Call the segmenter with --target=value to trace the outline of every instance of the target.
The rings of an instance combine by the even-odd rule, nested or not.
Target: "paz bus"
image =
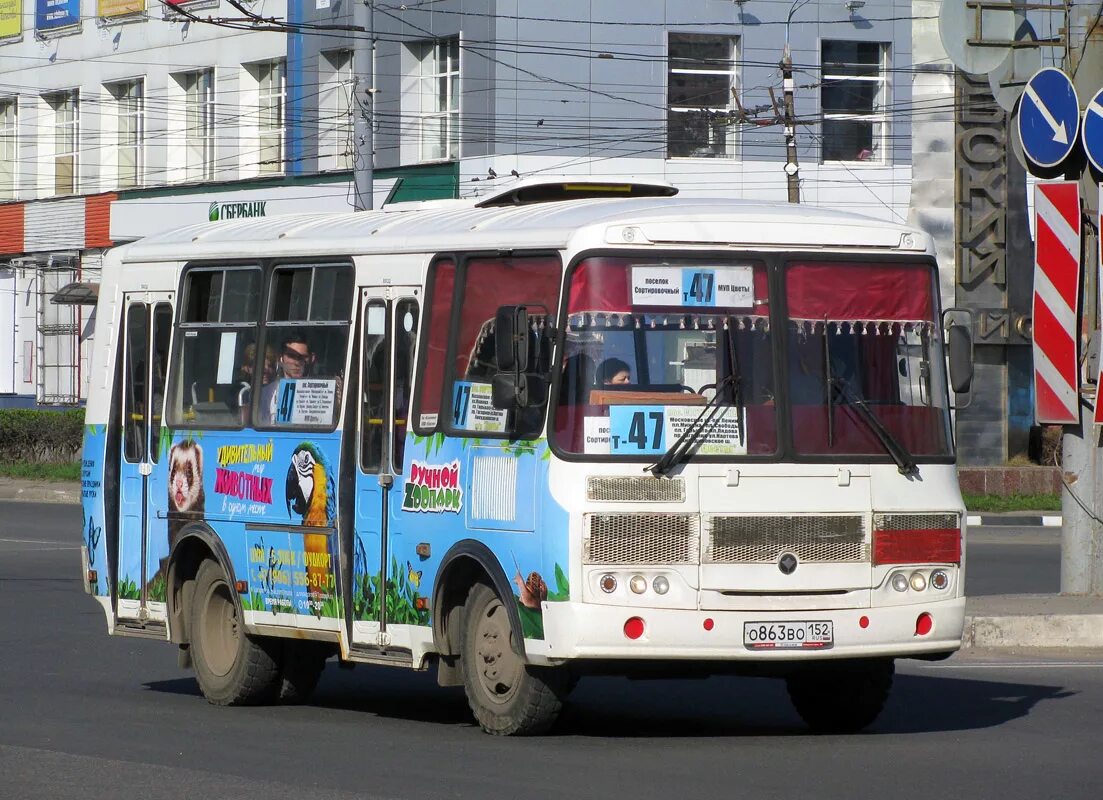
[[[519,183],[478,199],[389,205],[375,212],[220,221],[153,236],[112,250],[102,270],[83,460],[84,584],[105,612],[110,634],[171,641],[211,704],[305,701],[328,659],[434,670],[441,685],[462,685],[478,725],[491,734],[532,734],[548,729],[580,675],[674,676],[728,673],[783,678],[796,710],[813,729],[853,731],[874,721],[890,692],[896,658],[941,659],[960,648],[964,616],[964,512],[956,478],[949,392],[966,392],[972,369],[968,327],[942,316],[932,240],[921,231],[829,210],[737,200],[677,197],[674,186],[589,179]]]

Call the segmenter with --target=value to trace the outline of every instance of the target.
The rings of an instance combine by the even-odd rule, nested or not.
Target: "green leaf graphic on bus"
[[[131,578],[127,577],[119,582],[117,595],[119,599],[132,600],[140,600],[141,595],[138,585]]]

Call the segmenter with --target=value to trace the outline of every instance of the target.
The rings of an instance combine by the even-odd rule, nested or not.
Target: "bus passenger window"
[[[127,310],[126,363],[124,421],[124,457],[129,462],[139,462],[145,459],[148,426],[147,403],[147,364],[149,340],[148,335],[148,308],[143,304],[133,304]]]
[[[177,355],[172,367],[167,415],[170,425],[176,427],[195,427],[236,428],[248,423],[247,410],[256,356],[258,296],[260,292],[261,274],[258,267],[196,267],[185,272],[183,291],[183,306],[175,344]]]
[[[332,428],[339,420],[353,291],[353,271],[350,264],[277,266],[272,277],[264,337],[265,345],[273,349],[276,357],[274,374],[260,386],[253,423],[258,427],[297,428]]]

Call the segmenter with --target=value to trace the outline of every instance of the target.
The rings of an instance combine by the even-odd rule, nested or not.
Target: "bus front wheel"
[[[465,693],[476,720],[485,732],[496,735],[530,735],[544,732],[554,723],[560,713],[567,690],[568,674],[561,668],[530,666],[513,649],[513,632],[506,607],[493,589],[482,583],[476,583],[470,590],[464,609],[464,636],[462,653]]]
[[[788,692],[794,707],[803,720],[817,733],[854,733],[871,724],[879,716],[890,694],[894,673],[894,661],[890,659],[869,659],[859,661],[828,663],[791,675],[787,679]]]
[[[250,637],[245,633],[232,590],[221,567],[211,559],[201,564],[196,576],[195,590],[192,599],[189,631],[193,663],[200,688],[209,702],[216,705],[239,705],[265,703],[275,699],[281,685],[278,641]]]

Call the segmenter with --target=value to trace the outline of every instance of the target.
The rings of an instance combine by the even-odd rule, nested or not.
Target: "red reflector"
[[[916,623],[915,635],[920,636],[924,636],[930,633],[933,628],[933,619],[929,613],[923,612],[918,617]]]
[[[241,580],[235,581],[235,590],[240,594],[248,594],[249,590],[247,581]]]
[[[909,529],[887,531],[875,530],[873,537],[873,565],[927,563],[961,563],[961,535],[959,529]]]
[[[706,618],[703,623],[704,630],[709,631],[713,630],[714,626],[714,620],[711,618]]]
[[[639,639],[643,635],[645,628],[645,624],[641,617],[632,617],[627,620],[624,625],[624,635],[631,640]]]
[[[869,624],[869,619],[866,615],[859,618],[859,626],[863,629],[868,628]]]

